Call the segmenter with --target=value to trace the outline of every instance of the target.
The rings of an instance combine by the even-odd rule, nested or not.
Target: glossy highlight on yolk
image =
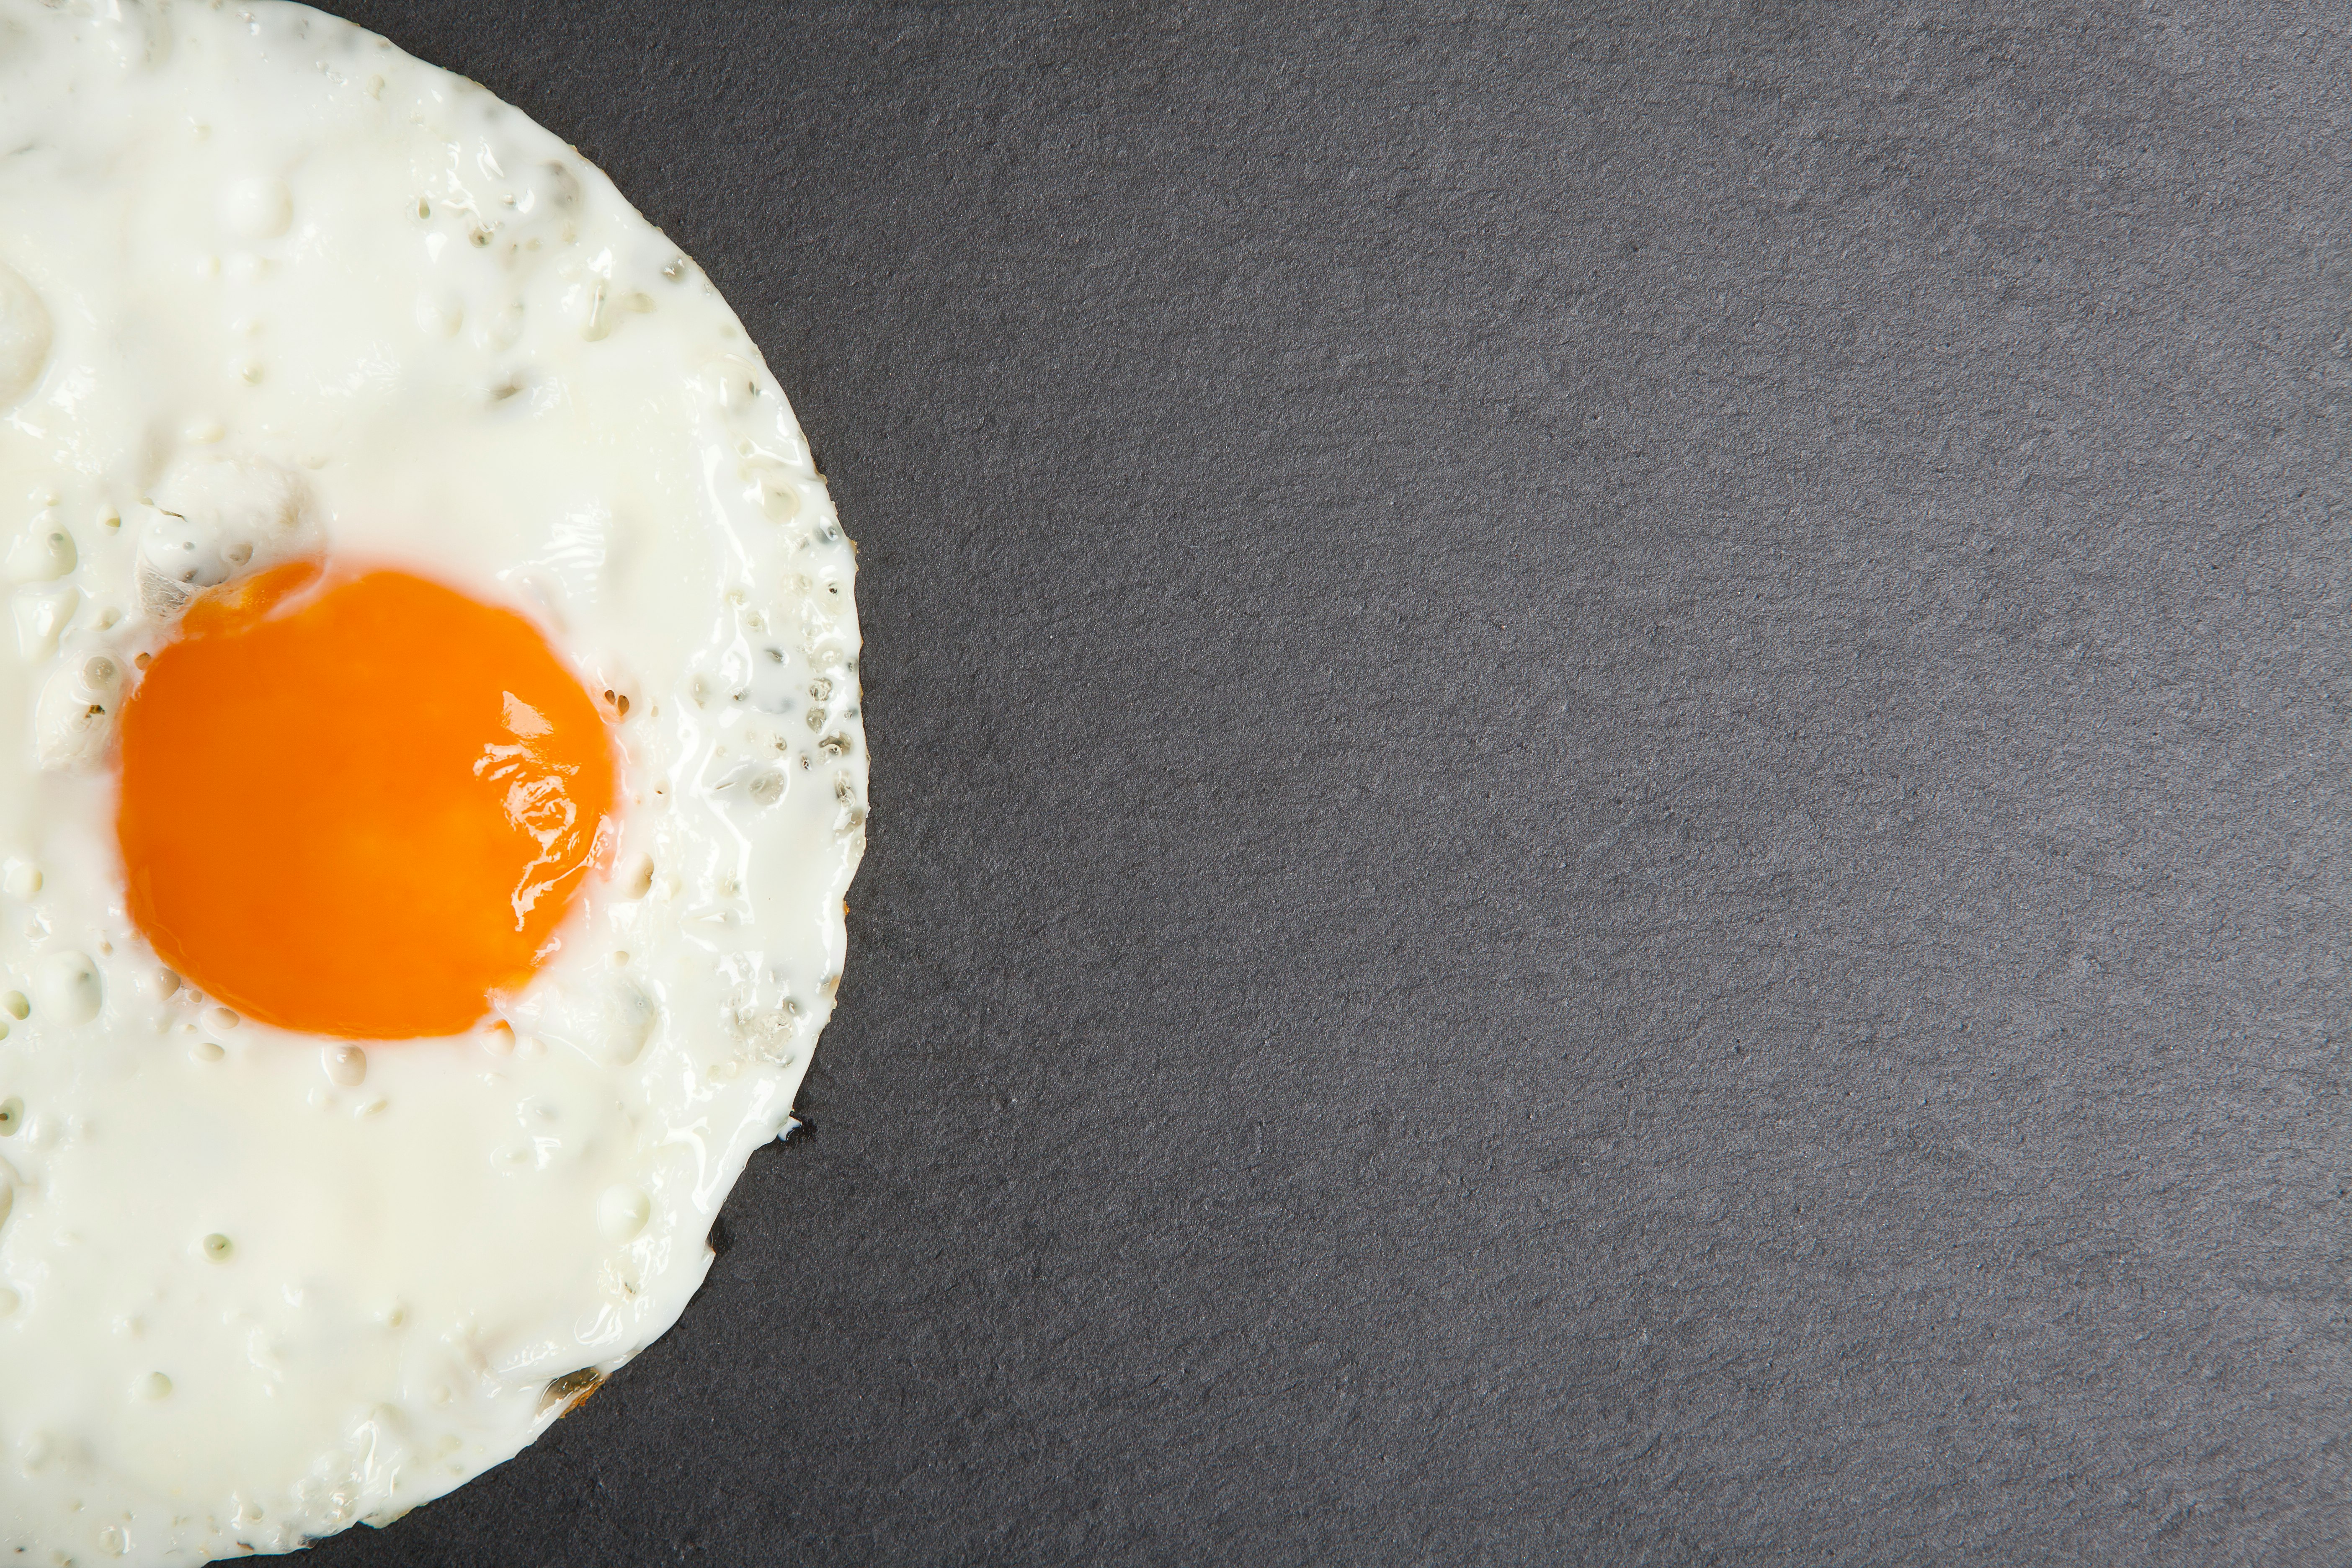
[[[281,1027],[352,1038],[387,1039],[461,1033],[532,975],[590,870],[605,857],[614,786],[613,751],[602,712],[527,619],[393,569],[338,577],[303,562],[201,595],[184,615],[179,638],[156,654],[122,710],[118,830],[131,915],[166,963],[231,1008]]]

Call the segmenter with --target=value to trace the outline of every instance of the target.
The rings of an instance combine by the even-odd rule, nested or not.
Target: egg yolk
[[[155,655],[121,711],[119,834],[131,914],[164,962],[205,993],[243,1014],[282,1027],[345,1037],[383,1039],[461,1033],[484,1017],[498,994],[521,987],[554,945],[556,930],[609,842],[615,767],[603,713],[529,621],[418,577],[390,569],[337,577],[304,562],[200,595],[184,613],[178,637]]]

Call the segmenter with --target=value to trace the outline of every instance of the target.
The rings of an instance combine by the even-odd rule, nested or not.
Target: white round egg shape
[[[788,404],[735,317],[699,270],[560,140],[480,89],[354,27],[295,4],[0,0],[0,1558],[161,1563],[287,1549],[358,1521],[384,1521],[516,1453],[579,1393],[672,1325],[708,1269],[708,1227],[751,1150],[778,1134],[833,999],[845,951],[843,900],[863,849],[866,784],[851,552]],[[608,708],[622,770],[616,851],[535,982],[468,1037],[384,1044],[305,1037],[243,1021],[163,968],[130,922],[111,824],[113,716],[193,593],[295,553],[402,566],[530,616]]]

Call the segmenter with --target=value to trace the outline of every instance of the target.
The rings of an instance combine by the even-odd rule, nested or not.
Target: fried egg
[[[26,1561],[199,1562],[389,1520],[513,1455],[587,1389],[676,1321],[709,1268],[708,1227],[752,1149],[779,1135],[840,979],[845,894],[864,847],[866,777],[851,552],[785,397],[711,282],[572,150],[478,87],[296,4],[0,2],[0,1548]]]

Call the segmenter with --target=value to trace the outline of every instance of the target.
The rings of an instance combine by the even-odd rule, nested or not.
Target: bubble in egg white
[[[608,1241],[623,1243],[632,1240],[643,1231],[651,1215],[651,1202],[643,1192],[633,1186],[615,1186],[604,1193],[598,1200],[597,1217],[599,1229]]]
[[[195,591],[313,551],[317,541],[303,525],[308,489],[299,476],[283,465],[252,458],[216,458],[205,454],[176,463],[155,487],[156,502],[142,510],[136,577],[142,605],[151,615],[164,618],[184,605]]]
[[[37,524],[34,528],[19,536],[7,551],[6,572],[10,582],[20,584],[52,582],[74,571],[79,555],[70,535],[62,526]]]
[[[224,194],[221,205],[222,226],[233,238],[252,241],[282,236],[289,226],[292,216],[292,197],[284,181],[272,176],[255,176],[234,182]]]
[[[79,590],[68,584],[42,590],[21,591],[14,596],[12,609],[20,656],[27,662],[42,661],[56,651],[61,634],[81,602]]]
[[[628,900],[641,900],[651,890],[655,871],[655,864],[651,856],[641,852],[631,858],[615,880],[615,888],[622,898]]]
[[[53,669],[44,682],[35,708],[33,726],[36,753],[44,769],[68,771],[89,767],[102,760],[113,738],[114,682],[93,683],[93,665],[84,662]]]
[[[102,984],[98,969],[86,953],[69,950],[48,954],[41,961],[35,994],[47,1017],[68,1026],[85,1024],[97,1016],[103,1000]]]
[[[414,311],[415,323],[422,330],[432,334],[445,337],[455,336],[464,325],[465,312],[463,298],[454,295],[424,293],[417,297]]]

